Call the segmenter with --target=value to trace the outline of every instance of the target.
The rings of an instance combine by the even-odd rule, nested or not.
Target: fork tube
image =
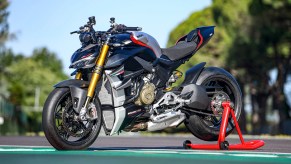
[[[81,80],[82,76],[82,73],[79,71],[78,71],[75,76],[75,79],[80,80]]]
[[[106,56],[108,52],[109,46],[107,41],[103,46],[101,52],[100,52],[98,60],[96,60],[96,66],[93,73],[88,89],[87,98],[91,98],[93,97],[96,86],[102,74],[103,67],[105,62]]]

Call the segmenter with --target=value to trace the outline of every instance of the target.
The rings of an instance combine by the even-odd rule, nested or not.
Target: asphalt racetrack
[[[0,136],[0,164],[16,163],[27,164],[35,163],[38,164],[55,164],[60,163],[64,164],[85,163],[127,164],[134,163],[134,164],[155,163],[179,164],[186,163],[207,164],[214,163],[223,164],[260,163],[291,163],[291,139],[282,139],[271,138],[263,139],[265,142],[265,146],[257,150],[247,151],[217,151],[195,150],[185,150],[182,145],[184,140],[191,140],[191,142],[196,144],[207,143],[190,136],[166,136],[162,137],[158,136],[151,137],[139,136],[119,136],[109,137],[103,136],[98,138],[92,146],[88,150],[82,151],[58,151],[51,147],[45,137],[22,137]],[[227,140],[231,143],[239,143],[239,139],[232,137],[228,137]],[[248,137],[246,141],[253,139]],[[258,140],[262,138],[254,138]]]

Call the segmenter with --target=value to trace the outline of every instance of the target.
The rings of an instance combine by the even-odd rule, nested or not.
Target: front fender
[[[89,84],[89,82],[81,80],[73,79],[68,79],[70,80],[66,80],[59,83],[54,86],[56,88],[68,88],[70,89],[71,97],[72,97],[73,109],[78,113],[79,113],[84,103],[85,103],[87,92],[86,88],[88,88]]]
[[[88,81],[73,79],[68,79],[70,80],[65,80],[61,82],[57,83],[59,84],[54,85],[55,88],[63,88],[68,87],[68,88],[72,86],[78,87],[81,88],[88,88],[89,84],[89,82]]]

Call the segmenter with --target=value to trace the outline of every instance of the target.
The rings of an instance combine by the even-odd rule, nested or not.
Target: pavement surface
[[[265,146],[257,150],[247,151],[232,151],[186,150],[182,148],[183,141],[188,140],[195,144],[210,143],[208,142],[204,142],[191,136],[125,136],[103,137],[99,137],[89,149],[84,151],[58,151],[51,147],[45,137],[32,137],[0,136],[0,163],[40,163],[44,164],[49,163],[60,163],[65,164],[82,163],[86,162],[105,163],[111,164],[112,163],[127,163],[125,164],[133,163],[137,164],[148,163],[165,163],[169,164],[174,163],[187,163],[185,162],[209,164],[210,163],[222,163],[226,164],[231,163],[281,163],[291,163],[291,139],[264,138]],[[239,139],[235,137],[228,137],[227,140],[231,143],[239,143]],[[246,141],[253,139],[263,139],[259,138],[246,137]]]

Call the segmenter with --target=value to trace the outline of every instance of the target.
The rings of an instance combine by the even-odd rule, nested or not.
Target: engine
[[[156,97],[156,88],[154,84],[152,82],[151,84],[152,77],[153,79],[153,74],[148,74],[138,79],[136,79],[137,81],[136,80],[133,87],[132,85],[132,94],[136,95],[135,102],[134,100],[135,105],[141,106],[144,105],[151,105],[154,101]],[[141,81],[143,82],[140,82]]]
[[[136,98],[135,104],[140,106],[143,105],[149,105],[153,103],[155,99],[155,85],[151,83],[147,82],[142,88],[137,99]]]
[[[143,81],[138,87],[134,87],[134,91],[137,95],[136,99],[134,100],[135,104],[140,106],[144,105],[148,105],[148,115],[146,119],[138,119],[124,130],[129,131],[133,131],[131,132],[148,130],[149,131],[155,131],[164,129],[168,127],[173,127],[177,126],[186,119],[186,115],[182,111],[181,109],[186,108],[189,110],[207,110],[209,106],[209,99],[206,93],[204,88],[198,85],[193,84],[189,84],[182,87],[179,92],[174,92],[170,91],[166,92],[159,98],[157,98],[157,93],[155,85],[149,80],[151,79],[146,76],[142,79],[138,79]],[[134,84],[138,85],[137,83]]]

